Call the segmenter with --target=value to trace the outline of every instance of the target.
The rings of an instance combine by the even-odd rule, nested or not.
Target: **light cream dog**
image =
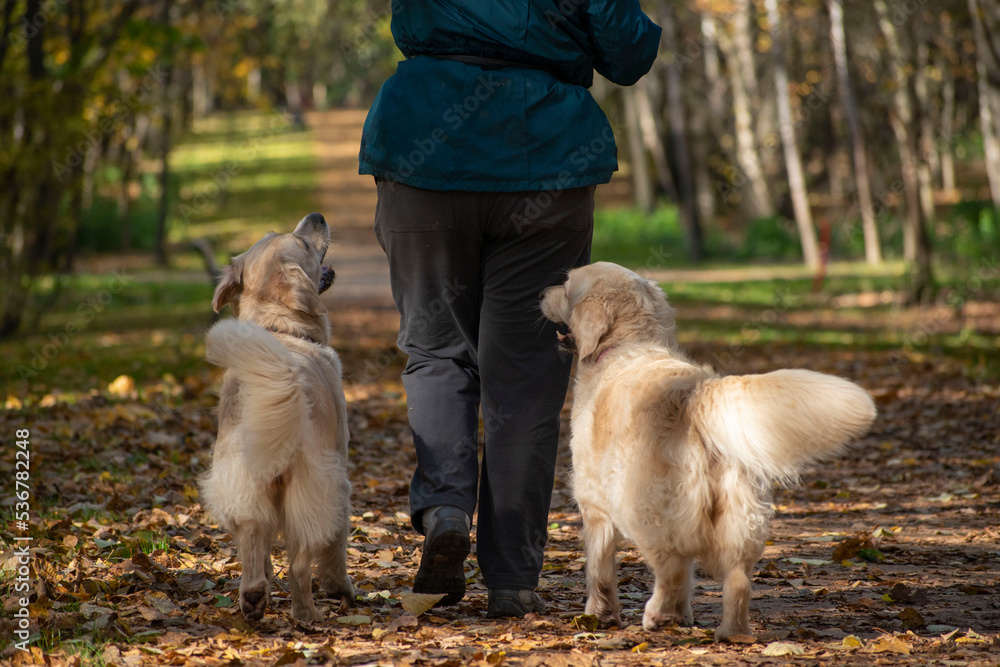
[[[328,595],[354,597],[354,590],[346,568],[346,548],[351,529],[347,464],[349,435],[339,356],[328,344],[330,332],[326,309],[318,295],[332,280],[332,270],[321,265],[329,243],[329,228],[321,215],[313,213],[302,220],[291,234],[270,234],[233,259],[215,293],[212,305],[217,312],[229,303],[238,317],[215,324],[206,337],[207,360],[225,368],[220,398],[218,435],[214,448],[212,469],[202,481],[202,497],[211,514],[235,537],[243,568],[239,604],[247,619],[260,620],[269,604],[272,575],[271,548],[280,530],[287,546],[292,617],[306,622],[323,619],[313,601],[311,586],[313,559],[317,561],[320,581]]]
[[[621,625],[614,557],[620,535],[634,541],[655,575],[654,592],[645,607],[642,625],[649,631],[667,622],[694,623],[690,601],[694,558],[713,576],[723,580],[723,618],[714,635],[718,640],[749,632],[750,577],[767,539],[773,482],[791,482],[807,464],[838,454],[849,441],[866,433],[877,414],[872,399],[863,389],[846,380],[805,370],[780,370],[768,374],[724,377],[687,359],[678,349],[674,333],[674,313],[661,290],[633,272],[613,264],[602,262],[570,271],[565,284],[545,289],[540,307],[547,319],[568,325],[571,333],[560,340],[578,355],[571,424],[574,495],[582,513],[588,595],[586,610],[604,625]]]

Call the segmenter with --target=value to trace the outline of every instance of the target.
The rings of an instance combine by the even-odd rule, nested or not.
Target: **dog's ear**
[[[642,279],[641,282],[644,286],[648,294],[649,294],[655,298],[661,299],[665,299],[666,295],[659,283],[657,281],[650,279]]]
[[[216,288],[212,303],[213,310],[217,313],[227,304],[236,304],[243,289],[243,261],[242,257],[235,257],[230,265],[225,268],[223,274],[222,278]]]
[[[649,299],[645,306],[640,305],[640,309],[645,309],[651,316],[655,325],[661,329],[660,337],[668,346],[676,346],[675,329],[675,310],[669,303],[666,294],[657,281],[649,280],[641,280],[640,283]]]
[[[610,328],[610,317],[604,304],[600,300],[591,298],[582,300],[574,306],[569,324],[575,341],[579,358],[583,360],[595,353],[602,339]]]

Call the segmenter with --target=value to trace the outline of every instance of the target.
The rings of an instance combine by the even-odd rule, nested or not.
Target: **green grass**
[[[290,223],[317,207],[313,205],[317,183],[316,159],[310,134],[294,127],[283,115],[258,112],[240,112],[220,115],[196,121],[191,133],[180,139],[171,154],[171,202],[168,215],[167,238],[170,243],[184,243],[196,238],[208,238],[221,259],[242,250],[268,231],[285,228]],[[121,228],[116,197],[120,175],[116,169],[109,169],[97,176],[98,187],[92,208],[85,213],[80,225],[78,242],[82,252],[114,252],[121,248]],[[154,246],[158,196],[157,174],[149,172],[137,179],[131,213],[133,233],[132,248],[150,251]],[[196,257],[178,256],[178,264],[186,269],[198,266]]]
[[[39,290],[56,301],[34,332],[5,341],[0,373],[0,403],[9,395],[31,403],[54,391],[69,403],[96,392],[107,393],[108,384],[121,374],[135,379],[142,400],[148,390],[175,401],[185,400],[187,382],[204,380],[211,371],[204,359],[204,333],[214,320],[210,307],[212,289],[194,253],[176,255],[175,266],[189,271],[173,272],[151,268],[127,269],[122,273],[87,274],[40,281]],[[905,288],[904,266],[899,261],[872,268],[862,263],[840,262],[851,253],[835,254],[822,290],[814,294],[809,273],[800,271],[794,280],[684,281],[664,285],[674,305],[688,310],[684,334],[717,344],[782,343],[827,346],[864,346],[876,349],[936,349],[971,359],[984,355],[995,357],[995,340],[971,330],[920,337],[890,325],[893,305],[879,305],[864,309],[833,306],[836,295],[893,291]],[[180,141],[172,157],[175,199],[169,237],[176,243],[204,236],[212,240],[218,261],[243,250],[268,230],[283,229],[302,212],[315,209],[316,162],[308,135],[263,112],[220,115],[197,123],[193,133]],[[992,210],[978,202],[967,202],[955,207],[936,234],[942,262],[935,270],[947,303],[956,304],[966,299],[995,300],[1000,290],[1000,244]],[[686,256],[676,209],[663,207],[650,214],[632,209],[605,209],[596,211],[593,256],[646,270],[693,268]],[[772,266],[784,271],[797,266],[798,243],[788,223],[757,221],[742,238],[732,238],[706,224],[709,260],[698,267]],[[756,321],[777,308],[791,312],[830,311],[830,325],[801,327]],[[846,326],[840,319],[870,315],[869,327]],[[731,313],[700,317],[699,309],[727,305]],[[890,233],[886,247],[898,241]]]
[[[295,129],[281,114],[237,113],[213,117],[197,123],[192,134],[184,139],[174,150],[171,160],[175,178],[176,196],[168,239],[176,243],[203,237],[210,239],[218,250],[233,253],[242,251],[266,232],[286,228],[290,222],[314,209],[315,194],[318,183],[315,157],[310,133]]]
[[[7,397],[41,396],[55,389],[68,394],[102,391],[119,375],[131,375],[139,386],[158,384],[175,394],[183,393],[184,377],[205,372],[203,333],[214,319],[211,310],[212,287],[204,273],[202,261],[194,252],[174,254],[172,264],[186,273],[165,272],[152,266],[115,272],[40,279],[36,298],[55,301],[35,326],[37,333],[24,334],[5,341],[0,368],[0,403]],[[169,224],[169,241],[180,244],[202,236],[211,240],[217,261],[222,264],[270,230],[285,229],[303,214],[315,209],[316,161],[309,134],[295,129],[280,116],[257,112],[221,115],[195,123],[194,131],[180,141],[171,158],[173,202]],[[85,251],[117,249],[119,241],[116,204],[100,196],[80,231]],[[145,178],[140,199],[132,206],[136,248],[151,248],[155,222],[154,182]]]
[[[683,238],[676,209],[671,206],[664,206],[651,213],[631,208],[596,210],[592,248],[593,259],[612,261],[626,266],[651,268],[666,268],[688,263],[684,250]]]
[[[651,212],[628,207],[596,210],[592,257],[635,267],[654,269],[693,266],[687,251],[677,209],[669,204],[660,206]],[[779,217],[754,219],[739,234],[723,228],[712,221],[701,222],[706,260],[697,266],[737,265],[779,263],[800,263],[803,255],[795,222]],[[994,211],[991,202],[970,200],[953,204],[935,223],[932,237],[935,257],[942,262],[959,264],[994,257],[1000,252],[1000,212]],[[832,261],[859,261],[865,259],[860,221],[832,220],[829,232],[829,252]],[[886,260],[897,261],[902,258],[903,232],[900,220],[885,214],[878,221],[882,252]]]

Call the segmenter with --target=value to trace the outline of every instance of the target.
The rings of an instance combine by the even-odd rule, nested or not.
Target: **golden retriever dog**
[[[567,325],[571,333],[560,336],[562,346],[578,355],[571,423],[572,479],[575,498],[582,513],[586,559],[587,613],[596,615],[603,626],[621,625],[614,555],[622,535],[636,544],[655,576],[654,590],[644,609],[643,625],[648,631],[670,622],[693,624],[691,597],[694,558],[711,575],[723,581],[723,618],[715,633],[716,640],[749,633],[750,577],[767,539],[773,482],[792,482],[807,464],[839,454],[848,442],[866,433],[877,414],[872,399],[863,389],[844,379],[805,370],[780,370],[762,375],[721,376],[708,367],[694,364],[677,349],[673,311],[660,288],[621,266],[601,262],[570,271],[564,284],[543,290],[541,308],[547,319]]]
[[[332,282],[333,270],[321,265],[329,244],[329,229],[322,215],[314,213],[305,217],[291,234],[269,234],[231,262],[215,292],[212,306],[217,312],[228,303],[238,318],[221,321],[207,333],[206,354],[208,361],[225,368],[220,395],[219,426],[211,470],[202,481],[202,497],[209,511],[235,538],[243,570],[239,593],[240,608],[247,619],[260,620],[269,604],[272,575],[271,550],[279,531],[283,536],[287,549],[292,618],[309,622],[323,620],[312,597],[312,567],[315,559],[320,581],[328,595],[354,597],[354,589],[346,567],[346,548],[351,529],[347,465],[349,435],[339,356],[329,345],[330,325],[319,293]]]

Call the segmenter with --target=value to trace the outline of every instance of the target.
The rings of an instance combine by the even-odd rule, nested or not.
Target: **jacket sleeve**
[[[661,28],[655,24],[643,13],[638,0],[592,0],[588,6],[590,37],[596,53],[594,69],[612,82],[622,85],[631,85],[648,72],[657,55],[661,32]]]

